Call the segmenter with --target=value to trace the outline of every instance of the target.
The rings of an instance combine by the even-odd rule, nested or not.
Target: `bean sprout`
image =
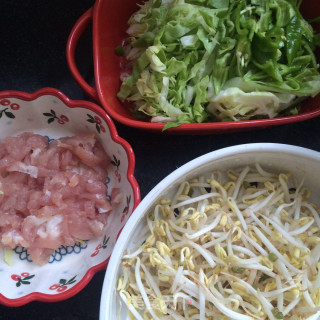
[[[149,230],[144,242],[130,253],[126,253],[122,259],[122,273],[119,278],[117,288],[131,318],[142,320],[223,320],[227,319],[242,320],[273,320],[282,319],[297,320],[318,319],[320,308],[320,227],[319,208],[310,201],[310,192],[290,173],[268,172],[257,163],[255,166],[229,170],[225,173],[216,171],[180,184],[172,198],[161,198],[146,217]]]

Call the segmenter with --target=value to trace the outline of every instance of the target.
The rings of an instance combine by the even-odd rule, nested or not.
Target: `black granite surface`
[[[89,8],[94,4],[94,0],[44,0],[40,1],[20,0],[0,0],[0,90],[18,90],[28,92],[32,92],[43,87],[53,87],[59,89],[71,99],[88,99],[74,81],[69,72],[65,56],[65,49],[68,36],[77,19]],[[178,136],[153,134],[116,124],[120,136],[127,140],[132,146],[136,156],[136,166],[135,175],[141,189],[142,198],[162,179],[171,172],[186,162],[206,153],[224,147],[246,143],[263,142],[276,142],[301,146],[320,151],[320,117],[305,122],[253,131],[215,135],[193,136]],[[100,293],[105,272],[99,272],[81,292],[66,301],[54,303],[33,302],[27,305],[16,308],[11,308],[0,305],[0,320],[22,319],[59,320],[99,319]],[[93,70],[91,36],[90,28],[84,35],[79,44],[77,54],[77,61],[81,72],[89,82],[93,83]]]

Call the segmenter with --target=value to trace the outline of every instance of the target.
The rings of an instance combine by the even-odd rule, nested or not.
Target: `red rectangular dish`
[[[154,132],[161,132],[164,125],[163,123],[153,123],[136,119],[132,115],[129,109],[116,97],[121,84],[120,79],[120,59],[115,53],[115,49],[126,38],[127,22],[130,16],[138,9],[137,0],[97,0],[93,8],[88,11],[79,19],[71,32],[67,46],[67,59],[72,74],[77,82],[89,96],[99,102],[113,119],[125,125],[136,128]],[[268,119],[202,123],[193,123],[183,124],[178,127],[168,129],[163,132],[178,134],[207,134],[231,132],[263,128],[302,121],[313,118],[320,115],[320,94],[315,97],[305,100],[299,114]],[[93,25],[93,50],[95,83],[95,87],[90,87],[81,76],[76,66],[74,59],[74,54],[77,43],[81,35],[91,22]],[[320,4],[318,0],[304,0],[301,7],[301,10],[305,18],[313,18],[320,15]],[[319,32],[319,23],[313,27]]]

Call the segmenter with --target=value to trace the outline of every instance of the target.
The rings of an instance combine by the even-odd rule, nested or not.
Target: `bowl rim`
[[[128,158],[128,163],[127,178],[133,190],[133,212],[141,200],[140,189],[138,184],[134,176],[135,162],[135,156],[132,148],[128,142],[119,136],[115,124],[105,110],[90,101],[80,100],[74,100],[70,99],[58,89],[46,87],[30,93],[14,90],[10,90],[0,91],[0,99],[9,98],[17,98],[26,101],[31,101],[46,95],[54,96],[63,102],[68,108],[75,108],[79,107],[88,109],[100,115],[106,122],[110,130],[110,135],[113,141],[121,145],[125,151]],[[39,292],[34,292],[22,297],[14,299],[10,299],[0,294],[0,304],[1,304],[11,307],[16,307],[24,305],[32,301],[51,302],[56,302],[68,299],[70,298],[79,292],[86,286],[96,273],[105,269],[109,263],[110,257],[108,259],[90,268],[79,282],[67,291],[57,294],[52,295]],[[115,238],[118,239],[123,227]]]
[[[285,153],[289,155],[302,157],[306,159],[310,159],[317,160],[320,164],[320,152],[303,147],[288,144],[278,143],[249,143],[231,146],[215,150],[195,158],[189,161],[173,171],[163,179],[147,194],[127,221],[110,257],[110,264],[106,272],[103,284],[100,305],[100,310],[99,319],[104,320],[108,319],[108,313],[111,307],[112,295],[113,288],[111,284],[117,273],[124,247],[127,243],[127,235],[130,236],[134,226],[142,219],[156,198],[166,189],[176,182],[175,181],[186,175],[198,167],[229,156],[236,156],[240,154],[246,154],[263,152]]]
[[[99,34],[101,31],[99,28],[99,19],[102,20],[101,12],[102,12],[101,8],[105,5],[106,1],[102,0],[97,0],[93,6],[92,19],[93,50],[94,74],[96,90],[99,101],[102,106],[113,119],[127,126],[149,131],[156,132],[179,134],[207,134],[231,132],[246,130],[255,129],[304,121],[315,117],[320,116],[320,107],[294,115],[264,119],[250,120],[241,120],[225,122],[192,123],[181,124],[180,126],[167,129],[166,131],[162,131],[165,124],[163,123],[155,123],[132,119],[126,116],[120,114],[110,106],[106,98],[105,91],[102,84],[101,65],[102,58],[99,52],[100,43],[99,40]]]

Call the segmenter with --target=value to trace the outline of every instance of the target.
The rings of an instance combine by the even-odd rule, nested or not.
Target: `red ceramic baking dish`
[[[73,28],[68,39],[66,52],[68,65],[74,78],[79,85],[88,95],[102,105],[109,115],[115,120],[125,125],[136,128],[156,132],[160,132],[165,124],[157,123],[153,123],[135,119],[126,106],[119,101],[116,95],[121,85],[120,78],[120,59],[115,53],[115,47],[119,45],[126,37],[127,23],[129,16],[138,9],[137,0],[97,0],[94,6],[81,16]],[[206,134],[232,132],[255,129],[297,122],[313,118],[320,115],[320,94],[314,98],[306,100],[298,115],[294,115],[267,119],[235,121],[231,122],[221,122],[201,123],[183,124],[178,127],[166,130],[165,132],[179,134]],[[81,36],[91,23],[93,27],[93,52],[95,83],[95,87],[91,87],[82,77],[77,68],[74,57],[78,41]],[[304,0],[301,7],[301,10],[305,18],[313,18],[320,15],[320,2],[317,0]],[[319,23],[313,27],[318,31],[320,30]]]

